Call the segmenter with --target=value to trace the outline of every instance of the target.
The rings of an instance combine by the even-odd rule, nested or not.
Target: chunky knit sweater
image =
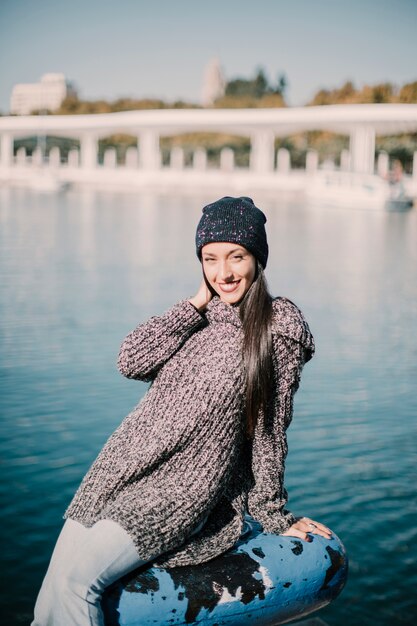
[[[140,558],[152,561],[155,566],[168,567],[201,563],[217,556],[233,546],[241,534],[245,510],[262,524],[265,531],[280,534],[296,521],[294,515],[286,509],[287,493],[284,484],[284,465],[287,452],[286,430],[292,419],[294,394],[299,385],[302,367],[312,356],[315,349],[313,337],[302,313],[294,303],[282,296],[273,300],[273,332],[275,393],[270,411],[260,412],[252,443],[246,439],[244,431],[245,386],[241,351],[243,332],[238,308],[214,296],[202,314],[187,300],[181,300],[164,313],[141,324],[127,336],[120,349],[118,367],[125,377],[152,382],[144,397],[110,437],[83,479],[64,515],[88,527],[101,519],[110,519],[120,524],[132,537]]]

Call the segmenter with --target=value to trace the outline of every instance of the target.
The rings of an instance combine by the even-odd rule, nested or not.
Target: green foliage
[[[399,102],[406,103],[417,103],[417,81],[406,84],[401,88],[398,96]]]
[[[281,95],[277,94],[266,94],[260,98],[256,98],[251,96],[225,96],[216,100],[213,106],[215,108],[276,108],[285,107],[286,105]]]
[[[275,108],[287,106],[285,99],[285,94],[288,83],[284,74],[280,74],[275,85],[270,83],[263,69],[259,68],[252,79],[234,78],[226,84],[225,95],[215,101],[213,108]],[[399,88],[390,83],[383,83],[372,86],[366,85],[360,90],[356,89],[352,81],[347,81],[340,87],[332,90],[320,89],[305,106],[317,106],[335,104],[374,103],[417,103],[417,81],[406,84]],[[142,99],[120,98],[112,102],[102,100],[92,101],[80,100],[74,95],[70,95],[63,102],[60,108],[53,113],[57,115],[68,115],[102,113],[137,110],[164,109],[176,109],[203,108],[198,105],[180,100],[171,103],[156,99]],[[36,114],[52,114],[50,111],[37,111]]]
[[[270,84],[263,69],[259,68],[253,79],[236,78],[226,83],[225,92],[225,98],[235,98],[233,99],[243,98],[253,100],[261,99],[265,96],[275,94],[281,96],[283,102],[284,93],[287,85],[286,77],[283,74],[278,77],[278,81],[276,86]]]
[[[417,82],[409,83],[405,85],[400,89],[391,83],[382,83],[371,86],[366,84],[360,91],[356,89],[351,81],[347,81],[342,87],[331,90],[320,89],[306,106],[317,106],[335,104],[385,103],[417,103]]]
[[[139,110],[183,108],[202,108],[197,105],[192,104],[181,101],[176,101],[173,103],[168,103],[158,99],[142,99],[120,98],[112,102],[108,102],[103,100],[91,101],[80,100],[75,96],[68,96],[62,103],[59,109],[54,112],[55,115],[101,114],[106,113],[126,111]]]

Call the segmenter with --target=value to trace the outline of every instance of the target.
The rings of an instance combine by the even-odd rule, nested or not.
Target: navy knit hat
[[[252,199],[248,197],[235,197],[226,196],[204,207],[202,216],[197,227],[196,236],[196,253],[201,262],[201,250],[204,245],[211,242],[228,242],[240,244],[249,250],[260,262],[265,269],[268,256],[268,247],[265,226],[267,219],[263,212],[256,207]]]

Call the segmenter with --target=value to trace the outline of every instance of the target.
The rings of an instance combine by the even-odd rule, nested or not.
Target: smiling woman
[[[254,279],[256,271],[256,260],[254,256],[242,246],[238,246],[225,242],[215,242],[204,245],[202,252],[203,266],[205,275],[210,285],[218,294],[222,300],[230,304],[235,304],[241,301],[251,285]]]
[[[241,536],[246,512],[261,524],[266,533],[287,534],[310,542],[312,532],[329,540],[332,532],[325,526],[306,517],[296,517],[286,508],[287,494],[284,484],[284,470],[287,451],[286,430],[292,419],[293,397],[299,385],[302,368],[315,352],[314,339],[300,309],[287,298],[270,296],[264,273],[268,257],[264,214],[250,198],[225,197],[205,207],[196,231],[196,253],[202,264],[202,281],[195,296],[177,301],[169,310],[138,325],[123,341],[118,358],[118,368],[125,377],[152,383],[144,397],[109,438],[88,471],[64,514],[65,520],[36,604],[33,626],[59,625],[76,626],[104,624],[101,598],[106,587],[138,567],[148,564],[169,568],[204,563],[232,549]]]

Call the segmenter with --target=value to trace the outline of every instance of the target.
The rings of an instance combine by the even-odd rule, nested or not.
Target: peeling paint
[[[241,538],[234,548],[213,560],[194,566],[187,566],[168,569],[144,566],[116,583],[105,596],[103,605],[108,625],[140,626],[179,626],[202,623],[206,626],[249,626],[262,623],[283,623],[295,618],[301,618],[329,603],[340,593],[346,581],[347,571],[347,559],[343,545],[335,534],[330,541],[316,535],[311,543],[285,536],[261,532],[261,526],[254,522]]]
[[[291,543],[293,543],[295,547],[293,549],[292,547],[292,552],[297,556],[302,554],[303,550],[303,546],[301,542],[302,541],[295,540],[291,540]]]
[[[259,572],[261,573],[263,582],[266,590],[273,588],[274,584],[271,578],[270,578],[268,569],[264,566],[260,565],[259,568]]]
[[[325,578],[321,589],[328,589],[328,584],[340,569],[345,565],[345,561],[340,553],[329,546],[326,546],[326,550],[330,558],[331,564],[326,571]]]
[[[252,551],[255,555],[260,557],[261,558],[265,558],[265,555],[261,547],[255,547],[251,549],[253,550]]]
[[[259,571],[259,564],[246,553],[242,552],[237,554],[227,553],[220,558],[222,562],[220,568],[219,557],[205,564],[198,565],[194,568],[180,567],[167,570],[171,577],[176,589],[181,586],[184,590],[185,596],[188,601],[188,607],[186,613],[186,623],[190,623],[196,619],[202,609],[206,608],[211,612],[222,600],[223,604],[226,598],[237,600],[246,605],[256,598],[264,598],[266,589],[263,580],[255,579],[254,574]]]

